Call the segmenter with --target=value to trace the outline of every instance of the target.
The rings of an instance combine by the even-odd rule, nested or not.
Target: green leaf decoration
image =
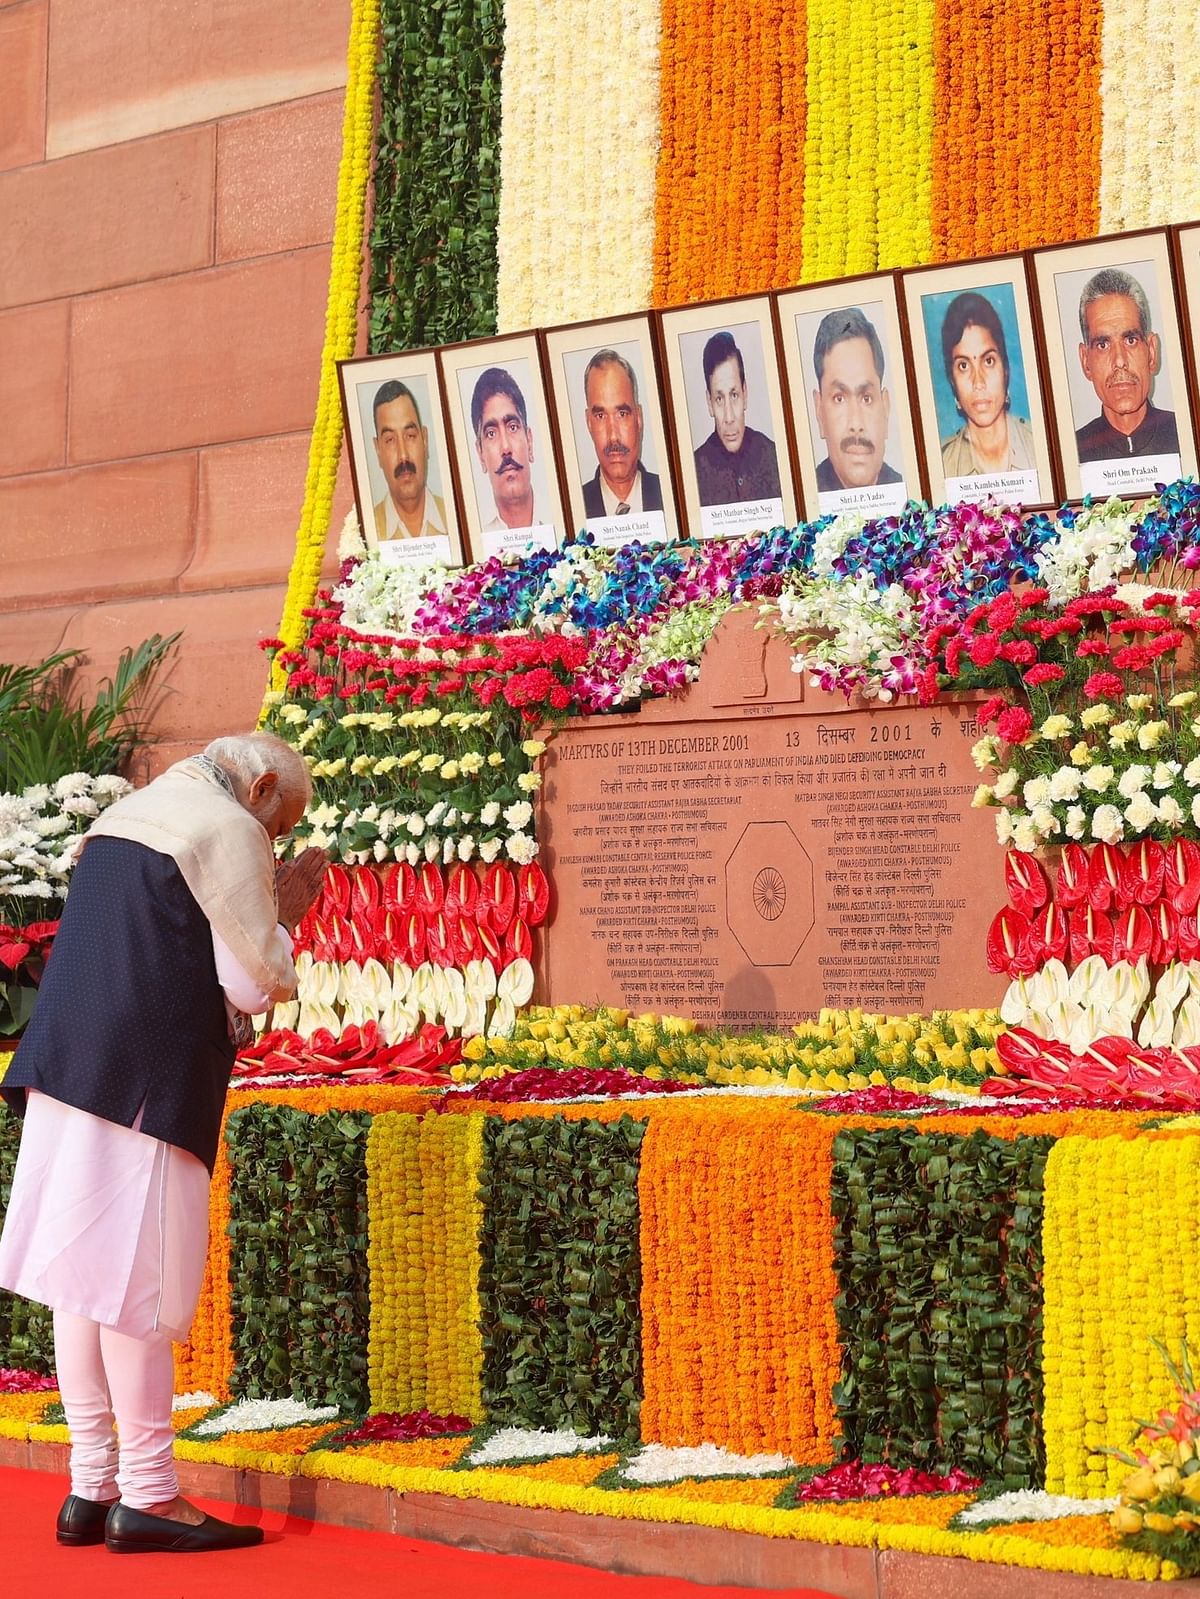
[[[485,1408],[491,1423],[545,1429],[568,1427],[585,1436],[601,1433],[636,1441],[642,1392],[638,1175],[638,1155],[646,1124],[624,1117],[613,1123],[557,1118],[508,1121],[490,1118],[485,1128],[480,1292],[484,1355],[482,1387]]]
[[[943,1473],[956,1465],[1007,1490],[1039,1486],[1043,1478],[1041,1328],[1043,1174],[1052,1138],[1000,1139],[979,1131],[968,1137],[898,1128],[872,1132],[843,1131],[834,1142],[833,1209],[836,1223],[837,1317],[845,1356],[841,1380],[834,1395],[848,1456]]]
[[[0,1364],[49,1376],[53,1370],[53,1337],[52,1312],[47,1308],[0,1289]],[[0,1112],[0,1227],[9,1203],[21,1132],[22,1123],[17,1116]]]
[[[230,1209],[232,1317],[235,1368],[231,1386],[236,1397],[286,1398],[358,1412],[367,1410],[369,1291],[366,1181],[367,1114],[335,1112],[313,1116],[283,1106],[255,1104],[233,1112],[225,1129],[231,1167]]]
[[[384,0],[381,19],[380,102],[374,173],[374,209],[370,241],[370,351],[376,352],[449,343],[495,333],[497,278],[496,238],[500,173],[500,75],[503,52],[503,0]]]

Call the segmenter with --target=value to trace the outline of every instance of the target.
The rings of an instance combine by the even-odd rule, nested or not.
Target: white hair
[[[258,731],[240,735],[222,736],[212,741],[202,753],[222,767],[245,792],[258,777],[271,770],[276,773],[281,791],[300,799],[307,805],[312,796],[312,782],[308,768],[302,756],[284,740],[270,733]]]

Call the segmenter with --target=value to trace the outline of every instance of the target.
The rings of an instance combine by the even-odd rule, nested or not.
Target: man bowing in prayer
[[[277,869],[272,845],[298,822],[312,791],[303,758],[271,734],[220,738],[104,812],[84,839],[37,1005],[0,1092],[25,1122],[0,1248],[0,1286],[53,1308],[56,1372],[71,1439],[71,1491],[57,1519],[58,1542],[75,1545],[105,1542],[112,1552],[200,1551],[258,1544],[262,1530],[209,1518],[180,1496],[173,1454],[173,1340],[186,1340],[204,1276],[209,1186],[230,1074],[247,1018],[295,992],[290,932],[319,893],[326,858],[313,849]]]

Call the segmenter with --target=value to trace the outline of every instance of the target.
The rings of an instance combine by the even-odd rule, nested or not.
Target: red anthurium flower
[[[1123,858],[1119,850],[1112,844],[1099,844],[1093,848],[1089,869],[1089,903],[1096,909],[1107,910],[1112,906],[1118,908],[1122,905],[1121,880]]]
[[[461,863],[452,868],[449,874],[448,894],[452,894],[464,911],[469,914],[474,910],[479,895],[479,881],[473,870],[467,864]]]
[[[500,971],[505,963],[501,938],[499,934],[489,926],[480,922],[476,926],[484,958],[488,960],[496,971]]]
[[[1178,946],[1179,930],[1179,915],[1166,899],[1157,902],[1149,912],[1153,927],[1153,939],[1150,952],[1150,960],[1157,965],[1165,965],[1175,958]]]
[[[1082,904],[1087,899],[1089,875],[1089,855],[1085,847],[1077,843],[1071,843],[1063,847],[1056,876],[1055,893],[1056,902],[1066,908],[1073,908]]]
[[[1039,947],[1044,959],[1065,959],[1068,947],[1069,929],[1067,912],[1051,902],[1035,917],[1031,919],[1031,947]]]
[[[1114,961],[1127,960],[1134,963],[1144,956],[1149,956],[1154,939],[1154,926],[1147,911],[1142,906],[1132,905],[1123,911],[1115,921],[1113,955]]]
[[[528,925],[522,917],[517,917],[512,922],[506,934],[504,947],[506,955],[511,959],[532,959],[533,951],[533,941]]]
[[[1179,913],[1192,913],[1200,902],[1200,846],[1190,840],[1179,839],[1172,842],[1165,850],[1164,875],[1164,890]]]
[[[350,907],[352,885],[350,875],[346,868],[337,864],[331,864],[326,870],[323,887],[324,895],[330,909],[338,911],[344,915]]]
[[[424,918],[414,909],[409,911],[405,919],[404,930],[405,934],[404,943],[407,947],[406,963],[414,969],[424,961],[426,950],[426,929]]]
[[[1018,910],[1028,916],[1045,904],[1049,896],[1049,886],[1041,865],[1032,854],[1010,849],[1005,856],[1005,881],[1010,903]]]
[[[1005,907],[994,917],[987,936],[987,964],[990,971],[1014,976],[1036,970],[1036,965],[1026,967],[1025,962],[1029,943],[1030,925],[1027,916],[1012,907]]]
[[[1145,839],[1133,845],[1123,863],[1121,871],[1121,898],[1127,904],[1150,905],[1159,898],[1163,886],[1166,856],[1163,846],[1154,840]]]
[[[518,901],[522,917],[531,926],[538,926],[544,921],[549,907],[550,889],[544,871],[535,861],[521,866],[518,872]]]
[[[1195,911],[1180,914],[1177,929],[1177,949],[1180,960],[1194,960],[1200,951],[1200,928]]]
[[[478,929],[472,919],[463,913],[449,920],[453,935],[453,949],[456,965],[465,966],[469,961],[481,959],[483,955],[483,947]]]
[[[454,952],[451,947],[451,931],[443,912],[438,912],[426,923],[426,946],[428,959],[440,967],[448,967],[455,964]]]
[[[418,876],[416,899],[416,906],[428,920],[442,909],[444,902],[444,884],[440,867],[435,862],[426,862],[421,867]]]
[[[343,962],[350,960],[353,949],[353,936],[349,921],[336,913],[330,917],[329,927],[331,948],[334,952],[333,959]]]
[[[403,958],[403,920],[400,911],[392,906],[382,905],[377,913],[376,930],[377,953],[380,960],[395,961]]]
[[[1072,965],[1080,964],[1089,954],[1099,954],[1108,964],[1113,961],[1114,930],[1111,918],[1104,912],[1089,905],[1083,905],[1069,913],[1069,947]]]
[[[509,869],[503,863],[495,863],[488,868],[484,879],[483,896],[488,903],[490,923],[496,932],[502,933],[507,929],[516,907],[516,884]]]
[[[380,902],[381,889],[379,879],[374,870],[366,866],[360,866],[354,871],[351,901],[351,914],[357,919],[361,919],[369,923],[373,922],[374,913]]]

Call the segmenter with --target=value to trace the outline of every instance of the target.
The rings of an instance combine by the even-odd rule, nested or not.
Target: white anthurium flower
[[[461,1036],[467,1038],[485,1033],[487,1019],[486,1002],[481,999],[469,997],[464,1008],[464,1017],[461,1027]]]
[[[1190,997],[1200,997],[1200,962],[1190,961],[1183,964],[1188,976]]]
[[[373,1019],[374,1013],[360,995],[356,994],[353,998],[346,1003],[343,1010],[342,1027],[356,1026],[361,1027],[367,1021]]]
[[[1119,1037],[1132,1039],[1134,1019],[1136,1015],[1136,1008],[1131,1010],[1123,1007],[1110,1007],[1106,1009],[1096,1006],[1102,1021],[1101,1031],[1098,1036],[1105,1037]]]
[[[1037,1008],[1031,1008],[1026,1025],[1029,1031],[1040,1037],[1049,1039],[1053,1036],[1050,1019],[1045,1012]]]
[[[1080,1007],[1066,1000],[1057,1000],[1046,1007],[1043,1013],[1051,1031],[1046,1036],[1061,1042],[1067,1042],[1080,1014]]]
[[[295,1030],[301,1004],[296,1000],[278,1002],[273,1009],[271,1019],[272,1027],[278,1029]]]
[[[464,973],[456,967],[444,968],[443,975],[445,984],[448,995],[453,998],[458,997],[464,997],[466,993],[466,986]]]
[[[1045,1001],[1051,1003],[1066,1001],[1070,995],[1070,979],[1065,966],[1060,959],[1050,959],[1043,967],[1040,973],[1041,991]]]
[[[1019,976],[1012,981],[1006,991],[1000,1007],[1000,1018],[1009,1026],[1026,1025],[1026,1018],[1031,1007],[1028,995],[1028,982],[1024,976]]]
[[[393,995],[392,978],[386,968],[376,958],[369,958],[361,969],[360,989],[365,1001],[376,1014],[390,1002]]]
[[[315,998],[324,1005],[331,1006],[336,1002],[340,986],[341,968],[334,963],[316,962],[312,969],[310,990]]]
[[[508,1001],[516,1008],[526,1005],[533,994],[534,976],[532,967],[528,959],[518,959],[509,964],[501,974],[497,986],[499,1002]]]
[[[439,1011],[435,983],[436,969],[429,963],[424,963],[416,970],[408,1001],[415,1003],[426,1021],[436,1021]]]
[[[318,1002],[301,1003],[297,1031],[306,1037],[310,1037],[318,1030],[324,1028],[336,1037],[342,1031],[342,1021],[337,1012],[329,1005]]]
[[[1111,966],[1099,997],[1106,1007],[1132,1010],[1137,1007],[1136,976],[1134,968],[1126,961],[1118,961]]]
[[[1190,993],[1179,1008],[1171,1040],[1172,1045],[1176,1048],[1194,1047],[1200,1044],[1200,998]]]
[[[504,1037],[510,1036],[516,1026],[516,1010],[511,1000],[500,996],[496,1002],[488,1028],[488,1036],[495,1037],[499,1036]]]
[[[1156,995],[1149,1003],[1137,1031],[1137,1041],[1143,1048],[1164,1047],[1171,1043],[1174,1030],[1175,1018],[1174,1008]]]
[[[490,962],[482,960],[473,960],[467,963],[464,973],[464,978],[468,995],[483,1001],[493,998],[497,990],[496,974]]]
[[[1100,998],[1103,994],[1109,968],[1103,958],[1096,953],[1087,957],[1075,969],[1070,976],[1069,989],[1069,996],[1072,1001],[1082,1006]]]
[[[1154,986],[1154,1000],[1163,1002],[1175,1010],[1190,992],[1189,973],[1185,965],[1173,961],[1164,969]]]
[[[449,1033],[460,1033],[466,1019],[468,1006],[464,993],[455,993],[451,992],[446,995],[446,1004],[443,1014],[443,1024]]]
[[[298,981],[298,986],[304,984],[312,970],[314,963],[314,959],[310,951],[304,950],[294,957],[294,965]]]
[[[411,994],[402,1002],[394,1004],[391,1014],[394,1018],[394,1028],[397,1039],[407,1038],[417,1031],[421,1022],[421,1013]]]
[[[349,1005],[358,997],[359,989],[360,969],[354,962],[347,962],[339,967],[332,968],[337,972],[338,981],[334,999],[325,1002],[345,1006]]]
[[[451,997],[446,968],[434,966],[431,984],[432,1000],[435,1008],[434,1020],[444,1017]]]
[[[392,989],[393,997],[398,1001],[402,1001],[410,991],[413,979],[413,970],[405,963],[401,961],[394,961],[392,969]]]
[[[1104,1012],[1094,1002],[1075,1006],[1075,1017],[1068,1034],[1063,1040],[1075,1054],[1081,1055],[1100,1037],[1106,1036]]]

